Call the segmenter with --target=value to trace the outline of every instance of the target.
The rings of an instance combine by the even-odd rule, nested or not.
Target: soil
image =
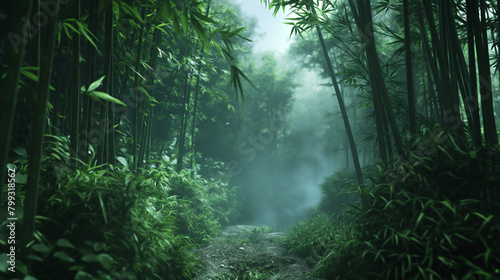
[[[312,279],[309,273],[310,269],[307,265],[304,259],[292,253],[281,243],[284,233],[280,232],[271,232],[268,228],[246,225],[228,226],[222,230],[221,236],[215,239],[209,246],[195,250],[200,259],[202,267],[195,280],[222,280],[227,279],[248,280],[252,279],[271,280],[301,280]]]

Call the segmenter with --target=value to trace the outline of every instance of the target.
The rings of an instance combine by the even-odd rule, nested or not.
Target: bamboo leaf
[[[93,244],[93,248],[95,252],[98,252],[105,248],[105,243],[101,242],[95,242],[97,243]]]
[[[117,156],[117,159],[123,166],[128,167],[128,163],[126,159],[123,157],[119,156],[118,158]]]
[[[93,91],[100,86],[105,77],[106,76],[102,76],[102,77],[95,81],[89,86],[88,90],[85,90],[85,86],[82,87],[82,91]]]
[[[22,74],[31,80],[32,80],[38,83],[38,76],[28,71],[25,71],[21,70],[21,74]]]
[[[93,98],[97,100],[102,99],[106,101],[112,102],[120,105],[127,106],[127,105],[118,99],[104,92],[96,91],[88,91],[87,94]]]
[[[81,257],[82,261],[87,262],[96,262],[97,260],[97,256],[95,254],[89,253],[87,254],[85,254],[82,258]]]
[[[96,50],[98,50],[98,48],[97,46],[91,37],[91,36],[95,38],[95,37],[86,26],[79,21],[75,21],[79,28],[80,34],[81,34],[93,45]]]
[[[71,243],[71,242],[66,239],[59,239],[56,244],[61,247],[70,248],[75,248]]]
[[[37,252],[44,253],[50,252],[50,248],[44,244],[36,244],[32,246],[32,249]]]
[[[172,5],[174,5],[170,0],[166,0],[168,1],[165,1],[159,14],[160,14],[162,19],[166,22],[167,21],[169,21],[172,16],[173,12],[172,11]]]
[[[125,13],[134,17],[140,22],[142,23],[143,21],[136,7],[133,7],[124,2],[120,2],[121,7],[122,9]]]
[[[71,36],[67,27],[67,24],[63,24],[63,28],[67,37],[71,40],[72,38],[72,36]]]
[[[80,34],[80,33],[71,23],[67,22],[66,22],[62,24],[68,28],[72,29],[75,33]]]
[[[20,156],[25,157],[27,156],[27,152],[25,148],[20,147],[16,147],[16,148],[11,149],[17,154]]]
[[[187,10],[184,10],[182,17],[182,24],[184,35],[186,35],[188,30],[188,19]]]
[[[108,221],[106,212],[104,204],[102,197],[101,192],[98,192],[98,196],[100,205],[102,210],[102,212],[105,224],[108,224]]]
[[[173,19],[174,29],[177,35],[178,34],[180,33],[180,29],[179,16],[177,12],[177,10],[173,10],[175,11],[173,15]]]
[[[74,262],[75,260],[64,252],[63,251],[59,251],[54,253],[54,257],[55,257],[67,262]]]
[[[207,22],[215,24],[217,24],[217,22],[209,17],[202,14],[196,11],[192,11],[191,13],[196,17],[201,20]]]
[[[97,260],[106,270],[110,270],[114,262],[113,258],[107,254],[101,254],[97,256]]]
[[[191,22],[197,34],[200,38],[205,44],[210,44],[210,40],[208,39],[207,35],[204,30],[202,26],[199,22],[199,21],[194,18],[190,18]]]

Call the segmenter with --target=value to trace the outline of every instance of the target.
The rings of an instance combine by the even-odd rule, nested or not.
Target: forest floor
[[[195,280],[223,280],[228,279],[248,280],[252,279],[281,280],[302,280],[311,279],[308,272],[310,269],[307,265],[304,259],[288,251],[280,241],[285,234],[281,232],[271,232],[260,227],[245,225],[228,226],[222,230],[222,234],[209,245],[205,247],[196,250],[196,254],[200,259],[202,267]]]

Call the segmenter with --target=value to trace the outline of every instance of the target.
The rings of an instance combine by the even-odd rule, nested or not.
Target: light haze
[[[254,46],[253,53],[270,51],[282,54],[287,52],[291,41],[290,37],[291,27],[292,26],[284,24],[286,18],[288,14],[286,10],[284,14],[281,9],[274,18],[273,14],[273,10],[271,10],[258,0],[232,0],[238,5],[240,5],[241,9],[245,16],[257,18],[257,25],[256,32],[260,37],[252,39]]]

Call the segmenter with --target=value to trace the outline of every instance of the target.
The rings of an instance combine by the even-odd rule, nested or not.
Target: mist
[[[320,185],[326,177],[332,174],[340,168],[340,164],[334,154],[328,148],[330,131],[336,126],[343,126],[342,122],[331,117],[333,112],[338,110],[331,92],[325,87],[321,85],[325,82],[315,72],[305,69],[292,73],[288,73],[288,77],[294,84],[289,104],[285,109],[275,113],[271,119],[256,129],[251,119],[243,123],[244,130],[251,131],[260,131],[253,134],[243,133],[236,146],[237,151],[243,159],[240,165],[239,173],[235,177],[234,182],[241,187],[241,223],[260,225],[264,224],[276,228],[286,228],[290,225],[305,218],[317,207],[321,197]],[[296,68],[298,63],[285,56],[278,56],[277,69],[282,69],[281,74],[292,67]],[[254,96],[248,94],[245,102],[252,104]],[[254,130],[249,129],[245,127],[254,127]]]

